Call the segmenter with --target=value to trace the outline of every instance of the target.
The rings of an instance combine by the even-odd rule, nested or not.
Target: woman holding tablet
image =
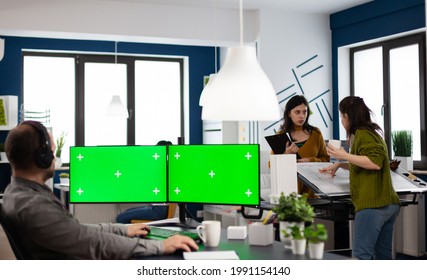
[[[287,140],[284,154],[297,154],[297,162],[329,162],[330,158],[328,154],[327,154],[325,142],[321,132],[318,128],[310,125],[308,121],[310,109],[308,102],[304,96],[300,95],[295,95],[286,103],[284,114],[284,121],[278,134],[287,134],[290,141]],[[309,193],[309,197],[314,195],[311,189],[299,182],[298,187],[299,193]]]

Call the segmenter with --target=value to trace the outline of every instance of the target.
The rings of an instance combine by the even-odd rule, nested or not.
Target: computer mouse
[[[187,252],[185,250],[181,249],[177,249],[174,253],[174,254],[181,255],[185,252]],[[192,249],[191,252],[199,251],[196,249],[190,248]]]

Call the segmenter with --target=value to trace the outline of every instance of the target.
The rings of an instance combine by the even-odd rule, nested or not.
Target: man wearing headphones
[[[186,251],[197,250],[198,246],[192,239],[184,236],[176,235],[163,241],[142,239],[136,236],[146,235],[149,227],[144,224],[125,225],[108,223],[93,225],[80,224],[64,207],[44,182],[53,177],[55,160],[54,153],[56,147],[51,135],[41,123],[33,121],[24,121],[9,132],[5,144],[5,150],[12,168],[12,178],[4,193],[2,210],[1,214],[16,231],[19,239],[33,259],[127,259],[140,256],[158,254],[169,254],[179,249]]]

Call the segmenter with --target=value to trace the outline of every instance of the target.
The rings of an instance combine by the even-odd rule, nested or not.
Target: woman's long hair
[[[371,117],[372,111],[367,107],[362,98],[355,96],[348,96],[341,100],[339,104],[339,110],[341,114],[347,114],[348,118],[347,136],[348,138],[355,133],[357,129],[365,129],[377,134],[382,135],[382,130],[378,124],[372,122]]]
[[[303,125],[303,130],[307,131],[310,133],[312,132],[313,128],[308,122],[310,114],[310,108],[308,102],[304,96],[300,95],[296,95],[291,98],[287,103],[285,107],[284,115],[283,120],[284,118],[284,121],[280,128],[282,131],[286,132],[290,132],[295,131],[295,127],[289,115],[291,110],[300,105],[303,104],[307,107],[307,117]]]

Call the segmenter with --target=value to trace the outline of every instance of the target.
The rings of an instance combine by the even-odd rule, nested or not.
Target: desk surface
[[[290,249],[285,249],[283,243],[275,241],[271,245],[265,246],[258,246],[250,245],[247,238],[244,240],[231,240],[227,239],[227,230],[222,228],[220,245],[214,248],[206,247],[203,245],[199,245],[199,251],[225,251],[234,250],[241,260],[306,260],[310,259],[307,250],[305,255],[294,255]],[[183,260],[183,256],[182,252],[178,252],[171,255],[159,256],[141,257],[141,259]],[[349,258],[345,256],[325,251],[323,260],[349,260]]]

